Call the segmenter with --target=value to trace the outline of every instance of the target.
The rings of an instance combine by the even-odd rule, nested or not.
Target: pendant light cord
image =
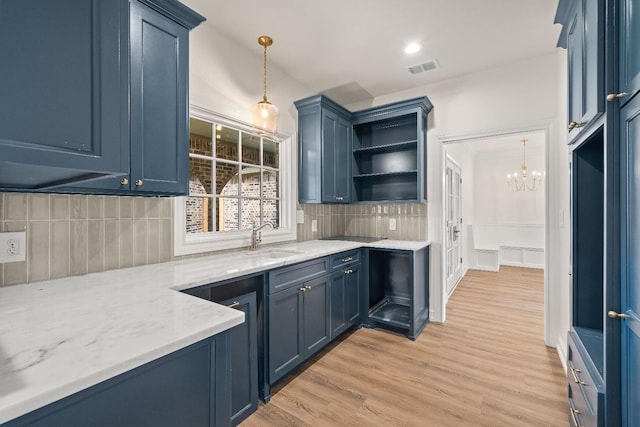
[[[264,48],[264,86],[263,101],[267,103],[267,46],[265,43]]]

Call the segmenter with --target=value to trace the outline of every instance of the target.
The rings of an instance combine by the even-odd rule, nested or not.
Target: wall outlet
[[[296,213],[296,223],[299,224],[304,224],[304,211],[302,210],[297,210]]]
[[[311,221],[311,231],[313,232],[317,232],[317,219],[316,221],[315,219]]]
[[[395,231],[396,229],[396,219],[394,218],[389,218],[389,230],[391,231]]]
[[[25,261],[26,257],[26,232],[7,232],[3,233],[0,233],[0,263]]]

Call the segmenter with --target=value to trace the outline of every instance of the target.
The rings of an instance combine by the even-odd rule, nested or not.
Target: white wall
[[[522,151],[517,149],[512,151],[498,152],[487,151],[477,153],[474,158],[473,191],[475,195],[474,204],[474,224],[545,224],[545,194],[544,187],[534,192],[527,191],[513,192],[508,189],[505,176],[509,173],[520,172],[519,168],[522,162]],[[535,153],[527,152],[527,164],[529,175],[534,171],[543,171],[545,167],[544,153],[539,151]]]
[[[557,162],[556,167],[556,179],[555,183],[558,203],[557,208],[551,215],[555,216],[558,224],[557,233],[553,236],[555,245],[559,251],[555,255],[558,261],[557,266],[556,279],[553,284],[558,287],[557,299],[550,302],[557,307],[558,321],[559,326],[557,342],[558,351],[564,364],[566,360],[567,344],[567,333],[570,327],[571,305],[571,279],[569,275],[570,269],[570,199],[569,158],[568,149],[566,144],[567,134],[564,124],[568,123],[567,100],[567,59],[566,50],[558,48],[558,66],[557,70],[559,85],[557,103],[558,101],[559,121],[558,132],[555,156]]]
[[[255,50],[248,50],[215,30],[215,16],[207,20],[190,33],[190,103],[212,111],[247,123],[251,123],[250,108],[263,97],[263,51],[256,41]],[[293,135],[297,125],[297,115],[293,101],[315,94],[292,77],[284,73],[269,63],[268,68],[268,100],[280,108],[279,132],[286,135]]]

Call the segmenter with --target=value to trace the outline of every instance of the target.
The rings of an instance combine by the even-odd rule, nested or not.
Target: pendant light
[[[507,174],[507,183],[508,187],[512,192],[527,191],[535,191],[542,181],[543,173],[533,170],[531,178],[527,175],[526,156],[526,145],[527,139],[523,139],[521,140],[523,147],[523,158],[521,168],[521,175],[519,176],[517,172],[512,174]]]
[[[277,107],[268,101],[267,96],[267,47],[273,44],[272,38],[268,36],[261,36],[257,39],[259,44],[264,47],[264,81],[264,91],[262,100],[257,103],[252,109],[252,123],[256,130],[274,134],[277,132],[277,127],[279,111]]]

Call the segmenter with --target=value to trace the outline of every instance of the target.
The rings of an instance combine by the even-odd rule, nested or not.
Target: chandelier
[[[526,145],[527,139],[522,139],[521,141],[523,145],[523,158],[520,176],[517,172],[512,174],[507,174],[507,185],[512,192],[521,191],[535,191],[542,181],[543,176],[543,172],[532,171],[531,178],[527,175],[526,156]]]
[[[265,131],[274,135],[277,131],[277,127],[279,111],[277,107],[269,102],[267,98],[267,47],[273,44],[272,38],[268,36],[261,36],[257,39],[259,44],[264,47],[264,55],[263,78],[264,90],[262,100],[252,107],[252,124],[257,130]]]

